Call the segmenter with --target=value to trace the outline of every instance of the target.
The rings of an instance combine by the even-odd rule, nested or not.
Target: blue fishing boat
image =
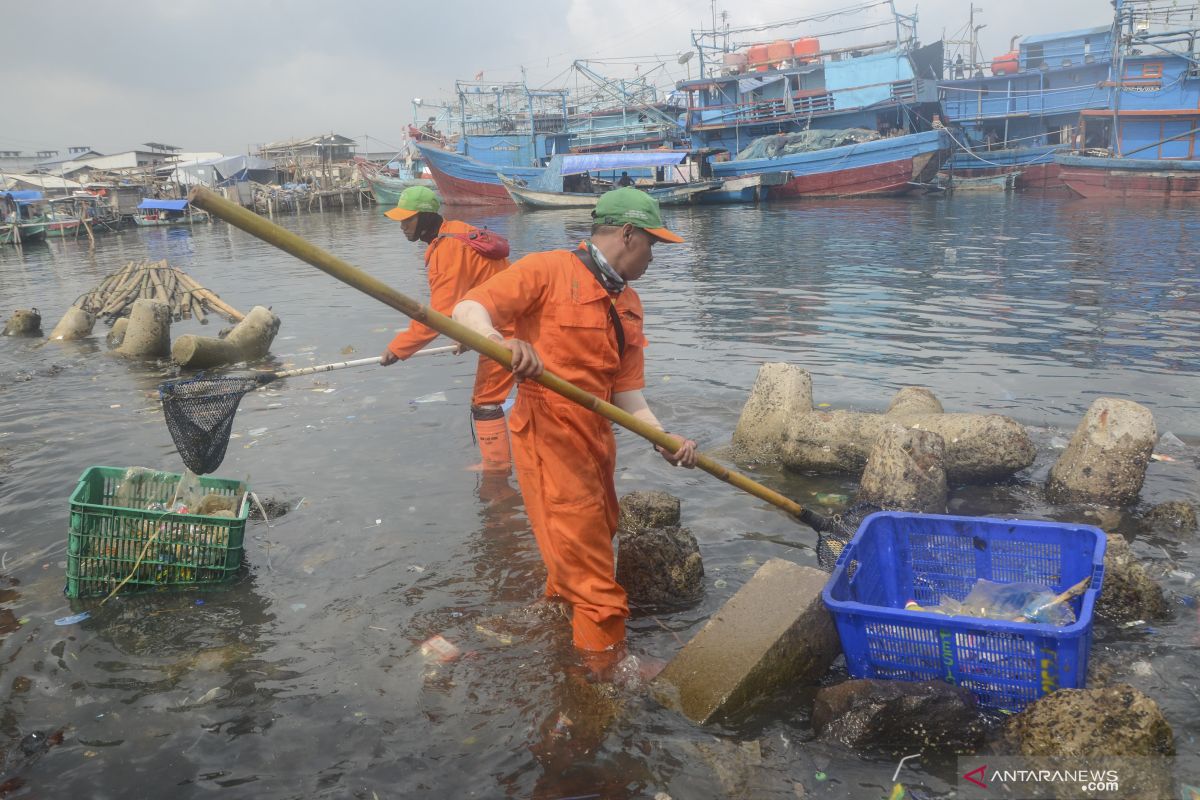
[[[1071,148],[1081,110],[1106,108],[1109,102],[1108,80],[1113,48],[1112,29],[1108,26],[1026,37],[986,65],[960,59],[949,65],[952,77],[941,84],[942,106],[957,148],[944,169],[951,180],[981,178],[1019,172],[1018,189],[1062,189],[1054,154]]]
[[[439,142],[431,137],[422,137],[416,144],[444,201],[450,204],[479,205],[511,205],[512,201],[497,177],[501,174],[512,179],[528,180],[537,178],[549,157],[568,151],[569,135],[567,131],[568,95],[565,89],[534,90],[521,83],[493,83],[457,81],[458,113],[458,136],[447,136]]]
[[[1200,15],[1200,4],[1163,6],[1147,2],[1125,0],[1117,3],[1114,27],[1122,46],[1112,62],[1108,84],[1111,100],[1107,109],[1084,111],[1080,116],[1077,152],[1055,154],[1062,182],[1074,193],[1085,198],[1167,198],[1200,199],[1200,28],[1195,22]]]
[[[727,151],[731,160],[712,162],[713,177],[729,179],[768,175],[770,198],[886,194],[902,194],[931,181],[949,151],[949,138],[932,124],[938,111],[936,81],[942,74],[942,44],[921,48],[915,42],[915,17],[899,14],[887,0],[842,10],[759,26],[693,31],[702,78],[680,82],[676,87],[689,96],[686,126],[694,147]],[[868,44],[845,39],[884,26],[895,34],[886,40]],[[846,16],[862,14],[877,7],[891,11],[885,18],[865,19],[846,27]],[[826,148],[775,137],[824,132],[812,142],[826,141]],[[852,142],[840,145],[849,130],[865,132]],[[815,30],[833,19],[834,30]]]
[[[1088,170],[1098,163],[1086,159],[1137,156],[1139,160],[1179,161],[1196,157],[1195,123],[1200,119],[1200,70],[1197,60],[1197,4],[1163,6],[1146,0],[1117,0],[1112,25],[1025,38],[988,64],[958,62],[951,66],[954,77],[941,84],[943,106],[957,149],[946,169],[955,177],[978,177],[1020,172],[1015,184],[1022,189],[1073,189],[1078,195],[1097,196],[1189,193],[1189,170],[1177,180],[1168,180],[1168,165],[1123,165],[1109,185]]]

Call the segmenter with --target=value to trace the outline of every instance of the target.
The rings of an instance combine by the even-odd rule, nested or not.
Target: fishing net
[[[880,506],[860,501],[827,519],[824,528],[818,531],[817,554],[819,567],[826,572],[832,572],[841,554],[853,537],[862,520],[871,513],[882,510]],[[849,569],[855,569],[853,563]]]
[[[257,378],[236,377],[198,378],[165,383],[159,387],[166,424],[176,447],[187,468],[197,474],[210,474],[222,463],[231,434],[232,424],[241,398],[262,384]]]

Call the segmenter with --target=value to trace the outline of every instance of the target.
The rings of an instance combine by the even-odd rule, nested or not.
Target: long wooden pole
[[[297,235],[248,210],[226,200],[208,189],[198,186],[189,193],[189,202],[264,241],[275,246],[422,323],[511,369],[511,353],[508,348],[395,290],[372,276]],[[548,372],[544,372],[535,382],[614,422],[672,453],[681,445],[680,440],[661,431],[621,409]],[[698,454],[697,465],[704,471],[783,510],[817,530],[825,530],[833,527],[830,521],[742,474],[727,468],[703,454]]]

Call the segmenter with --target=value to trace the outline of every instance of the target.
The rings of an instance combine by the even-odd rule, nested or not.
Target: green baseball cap
[[[681,237],[667,229],[662,222],[658,202],[645,192],[632,187],[623,187],[605,193],[600,197],[592,214],[595,223],[602,225],[620,226],[628,224],[641,228],[659,240],[668,243],[679,243],[684,241]]]
[[[420,212],[438,212],[440,208],[440,202],[432,190],[424,186],[410,186],[402,191],[395,208],[385,212],[385,216],[395,220],[402,221]]]

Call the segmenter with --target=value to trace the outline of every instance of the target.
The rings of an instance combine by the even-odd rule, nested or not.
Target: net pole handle
[[[485,336],[395,290],[376,278],[286,229],[228,200],[203,186],[197,186],[190,191],[189,200],[192,204],[266,242],[275,246],[477,352],[490,358],[511,370],[512,355],[508,347]],[[675,450],[681,445],[679,439],[549,372],[544,372],[532,381],[618,424],[658,446]],[[698,453],[696,466],[717,478],[781,509],[818,531],[834,528],[835,523],[741,473],[731,470],[708,456]]]
[[[267,382],[283,378],[295,377],[361,366],[378,365],[381,361],[381,357],[373,357],[289,370],[272,373],[268,373],[264,376]],[[455,345],[450,345],[434,348],[429,348],[416,352],[411,357],[443,354],[454,352],[459,348]]]

